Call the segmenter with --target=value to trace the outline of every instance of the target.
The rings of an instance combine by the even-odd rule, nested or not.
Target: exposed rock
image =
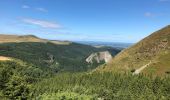
[[[52,54],[48,53],[47,54],[49,60],[43,60],[47,63],[50,64],[54,62],[54,56]]]
[[[86,60],[86,62],[90,63],[94,63],[95,62],[99,63],[103,61],[106,63],[110,61],[112,59],[112,55],[108,52],[110,51],[104,51],[102,52],[92,53]]]

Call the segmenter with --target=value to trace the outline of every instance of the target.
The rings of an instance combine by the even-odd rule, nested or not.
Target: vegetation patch
[[[72,92],[57,92],[59,93],[46,94],[40,95],[40,96],[35,99],[37,100],[99,100],[94,96],[87,95],[83,94],[80,94]]]

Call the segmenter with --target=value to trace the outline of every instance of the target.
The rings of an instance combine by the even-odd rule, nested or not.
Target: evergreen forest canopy
[[[51,73],[40,70],[37,68],[28,64],[13,62],[1,62],[0,65],[0,90],[1,99],[20,100],[34,99],[39,100],[97,100],[101,99],[106,100],[139,100],[143,99],[156,100],[165,100],[169,99],[170,95],[170,78],[169,76],[162,78],[142,75],[133,75],[130,73],[124,73],[124,74],[108,72],[100,73],[89,73],[85,72],[77,73],[59,73],[53,76]]]

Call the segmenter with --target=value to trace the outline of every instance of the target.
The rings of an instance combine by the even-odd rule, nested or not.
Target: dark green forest
[[[93,65],[92,65],[85,62],[85,60],[91,53],[108,50],[113,56],[120,52],[120,50],[113,48],[109,47],[97,48],[91,46],[79,44],[77,43],[72,43],[68,45],[58,45],[48,42],[49,43],[31,42],[25,42],[21,43],[6,43],[0,44],[0,55],[3,56],[12,57],[18,59],[20,59],[25,62],[38,66],[43,70],[52,70],[55,72],[60,72],[65,71],[74,72],[87,71],[93,69],[99,65],[101,64],[94,63]]]
[[[76,97],[69,97],[67,93],[74,93],[84,97],[83,100],[135,100],[166,100],[170,98],[170,77],[163,78],[157,77],[156,78],[145,76],[146,75],[132,76],[131,74],[101,73],[91,73],[93,74],[87,73],[77,73],[73,74],[69,73],[64,73],[66,74],[59,74],[57,75],[53,78],[47,79],[35,84],[34,87],[35,97],[40,98],[50,97],[51,98],[57,98],[57,97],[70,99],[70,98],[74,98],[74,100],[76,100],[76,98]],[[77,97],[77,99],[79,99],[79,97]]]
[[[66,72],[54,74],[49,71],[43,71],[37,67],[24,63],[8,62],[0,62],[0,96],[2,100],[10,99],[11,100],[33,100],[31,99],[40,100],[168,100],[170,97],[170,77],[163,77],[165,78],[140,75],[136,75],[134,76],[129,73],[122,74],[109,72],[105,73],[92,73],[88,72],[78,73],[72,73]]]

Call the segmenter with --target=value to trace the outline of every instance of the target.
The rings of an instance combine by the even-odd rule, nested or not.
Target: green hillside
[[[29,36],[0,35],[0,99],[5,100],[25,100],[35,98],[34,92],[35,88],[36,87],[32,87],[36,84],[39,84],[42,80],[52,78],[58,75],[58,73],[71,72],[82,72],[89,71],[97,67],[100,63],[99,64],[95,63],[91,64],[86,63],[85,59],[92,53],[102,51],[109,51],[113,56],[119,52],[121,51],[110,47],[108,47],[96,48],[91,46],[74,43],[71,42],[53,41],[41,39],[34,36],[29,35]],[[75,96],[79,96],[79,98],[92,98],[92,96],[88,95],[82,95],[73,92],[71,95],[74,97]],[[64,93],[60,95],[65,95],[65,93]],[[44,98],[49,98],[47,97],[41,97]],[[40,94],[38,93],[36,92],[36,94]],[[68,94],[70,94],[69,91]]]
[[[32,64],[46,70],[52,70],[53,72],[64,71],[86,71],[94,68],[98,66],[98,64],[90,64],[86,63],[85,59],[92,53],[96,52],[101,51],[109,50],[113,55],[113,56],[119,52],[120,50],[108,47],[102,48],[96,48],[91,46],[74,43],[64,44],[59,44],[53,43],[56,41],[40,42],[14,42],[16,41],[8,43],[1,43],[0,46],[0,56],[4,56],[9,57],[16,58],[28,63]],[[20,37],[20,40],[24,40],[22,38],[26,39],[25,38],[27,37]],[[38,37],[39,41],[41,40]],[[37,37],[33,37],[31,38],[35,38]],[[10,37],[9,40],[10,42]]]
[[[116,71],[123,72],[128,71],[135,72],[135,71],[143,66],[147,65],[145,69],[140,72],[147,74],[162,75],[168,74],[170,70],[170,26],[168,26],[154,33],[140,41],[140,42],[129,48],[124,50],[116,56],[114,58],[112,61],[112,62],[105,66],[97,70],[102,71]]]
[[[97,49],[93,47],[90,46],[73,43],[72,43],[69,45],[58,45],[51,43],[45,43],[26,42],[22,43],[8,43],[0,44],[0,55],[3,56],[11,57],[23,60],[24,61],[40,67],[43,68],[52,68],[53,71],[83,71],[87,70],[91,68],[91,65],[88,65],[85,61],[85,60],[91,53],[96,52],[103,50],[104,49]],[[114,51],[117,52],[119,51]]]

